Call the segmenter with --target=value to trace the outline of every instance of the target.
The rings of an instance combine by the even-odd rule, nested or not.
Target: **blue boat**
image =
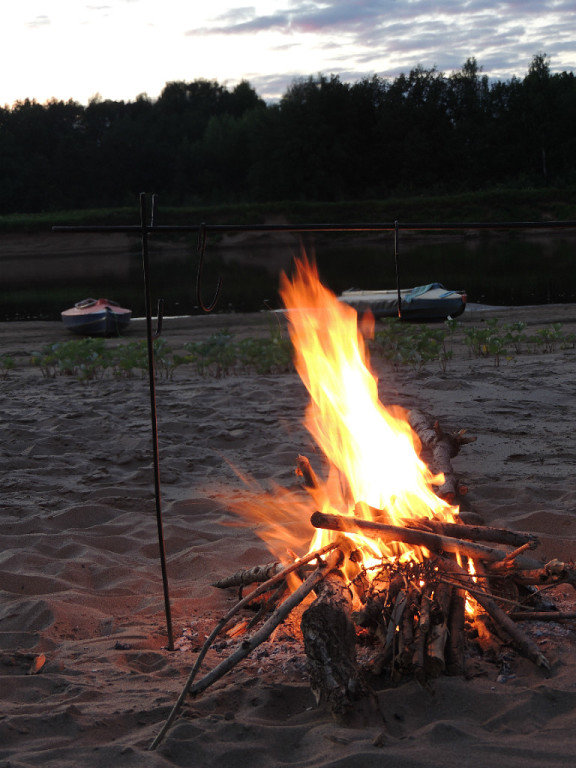
[[[439,282],[408,289],[402,289],[400,293],[401,313],[402,319],[411,320],[443,320],[461,315],[465,311],[467,297],[465,292],[446,290]],[[338,300],[351,306],[360,313],[370,310],[376,319],[386,317],[398,317],[398,290],[356,290],[343,291]]]
[[[71,308],[62,312],[61,317],[66,328],[75,333],[83,335],[118,335],[127,328],[131,318],[132,312],[113,301],[101,298],[97,299],[88,298],[78,302]]]

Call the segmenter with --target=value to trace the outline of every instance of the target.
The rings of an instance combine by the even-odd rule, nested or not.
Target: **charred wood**
[[[499,561],[505,558],[508,553],[504,550],[461,539],[450,537],[413,528],[406,528],[365,520],[355,517],[316,512],[311,516],[311,522],[314,527],[332,530],[345,531],[353,533],[362,533],[368,536],[386,541],[398,541],[415,546],[425,547],[434,552],[444,552],[455,553],[478,560]],[[521,554],[516,560],[517,565],[522,568],[529,568],[539,567],[538,561]]]
[[[549,586],[564,583],[568,583],[576,590],[576,566],[572,564],[568,564],[555,559],[538,569],[528,570],[517,570],[511,574],[512,578],[519,584],[524,585],[530,585]]]
[[[413,662],[414,670],[414,676],[419,683],[424,686],[426,685],[426,651],[428,638],[428,634],[430,629],[430,599],[427,595],[423,595],[420,604],[419,619],[415,634]]]
[[[352,596],[345,582],[343,575],[338,571],[332,570],[318,586],[316,599],[302,615],[301,626],[308,663],[311,687],[318,704],[325,704],[336,719],[345,721],[351,714],[357,701],[368,696],[368,688],[362,679],[356,658],[356,638],[354,625],[352,621]]]
[[[439,556],[438,563],[443,570],[448,570],[452,573],[456,572],[463,589],[472,591],[475,599],[484,609],[492,619],[506,634],[521,653],[546,671],[550,672],[550,665],[547,659],[537,646],[498,605],[490,594],[479,589],[467,572],[456,563]]]
[[[368,511],[373,519],[377,522],[394,525],[399,523],[403,526],[426,531],[455,538],[460,538],[478,542],[490,542],[519,547],[526,544],[531,545],[525,548],[535,548],[539,543],[538,537],[534,534],[480,525],[473,525],[462,522],[446,522],[434,519],[412,518],[401,518],[398,522],[385,510],[376,508],[360,502],[356,506],[356,516],[361,517]]]
[[[449,634],[447,654],[447,663],[446,670],[449,675],[461,675],[465,674],[465,658],[464,654],[465,640],[465,591],[456,587],[453,591],[452,603],[449,622]]]
[[[446,668],[446,659],[445,652],[449,631],[449,619],[453,588],[445,583],[439,583],[434,590],[431,619],[431,627],[428,640],[428,658],[427,671],[429,676],[434,678],[439,676]]]

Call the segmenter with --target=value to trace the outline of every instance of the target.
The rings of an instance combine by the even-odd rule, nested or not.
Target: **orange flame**
[[[437,480],[417,454],[421,443],[407,421],[402,408],[384,406],[378,399],[378,381],[371,371],[364,339],[358,329],[358,317],[354,309],[342,303],[320,282],[316,266],[303,257],[296,262],[296,272],[292,279],[282,275],[281,295],[288,312],[289,329],[295,352],[296,368],[311,397],[305,416],[305,425],[327,458],[329,466],[328,479],[311,492],[316,508],[326,512],[370,518],[380,509],[391,524],[402,525],[407,518],[433,518],[451,521],[458,510],[436,495],[431,485]],[[375,561],[397,556],[421,558],[413,548],[395,546],[354,534],[351,538],[356,548],[363,551],[365,568],[373,557]],[[318,530],[310,544],[311,551],[330,541],[334,533]]]

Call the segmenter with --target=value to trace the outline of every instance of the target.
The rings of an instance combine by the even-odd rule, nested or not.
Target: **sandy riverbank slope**
[[[183,651],[166,652],[161,580],[157,556],[147,381],[102,379],[85,385],[71,378],[46,379],[26,364],[30,353],[47,343],[68,338],[58,323],[11,323],[0,326],[0,352],[9,352],[17,362],[16,370],[0,384],[2,475],[0,578],[0,765],[57,767],[194,766],[198,768],[308,766],[316,768],[389,765],[398,768],[423,766],[514,767],[572,766],[576,748],[576,636],[573,625],[533,625],[528,630],[554,663],[551,678],[514,656],[511,675],[500,679],[497,666],[483,665],[471,679],[440,677],[430,695],[412,681],[391,689],[381,684],[377,694],[387,720],[386,738],[373,745],[380,728],[342,728],[313,704],[298,640],[289,636],[269,645],[189,705],[158,752],[145,751],[181,690],[200,643],[236,596],[211,588],[212,581],[243,566],[268,562],[270,555],[251,529],[234,526],[233,499],[247,495],[231,464],[267,486],[272,482],[300,494],[293,467],[298,453],[308,454],[320,471],[323,465],[301,423],[308,396],[295,374],[207,379],[181,367],[173,381],[158,383],[158,409],[165,530],[175,632]],[[444,374],[432,365],[419,374],[379,366],[381,400],[429,410],[447,429],[467,428],[478,441],[464,448],[454,463],[471,488],[466,503],[489,523],[539,532],[544,542],[540,557],[574,558],[576,537],[575,350],[520,356],[496,368],[492,359],[469,359],[461,349]],[[164,338],[175,346],[226,327],[246,336],[266,333],[268,319],[254,315],[167,320]],[[576,306],[497,312],[509,321],[521,317],[544,324],[559,320],[575,330]],[[574,610],[574,592],[561,586],[554,593],[560,607]],[[229,641],[208,654],[208,667],[226,656],[234,643]],[[38,675],[27,674],[33,657],[44,653],[47,663]],[[128,339],[142,336],[142,325],[135,322]],[[483,314],[470,312],[464,322],[482,322]]]

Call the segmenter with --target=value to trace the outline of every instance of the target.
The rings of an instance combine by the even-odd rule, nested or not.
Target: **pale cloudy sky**
[[[550,55],[552,71],[576,70],[576,0],[323,0],[257,0],[251,5],[235,5],[226,0],[45,0],[4,0],[0,15],[2,35],[0,50],[0,106],[31,97],[43,102],[50,98],[74,99],[84,104],[98,92],[106,99],[131,100],[144,91],[154,99],[167,81],[209,78],[230,86],[247,78],[263,98],[279,97],[294,78],[318,73],[337,74],[345,81],[355,81],[366,75],[395,76],[420,64],[447,72],[459,69],[467,58],[474,55],[488,76],[504,79],[524,75],[534,54],[544,51]]]

